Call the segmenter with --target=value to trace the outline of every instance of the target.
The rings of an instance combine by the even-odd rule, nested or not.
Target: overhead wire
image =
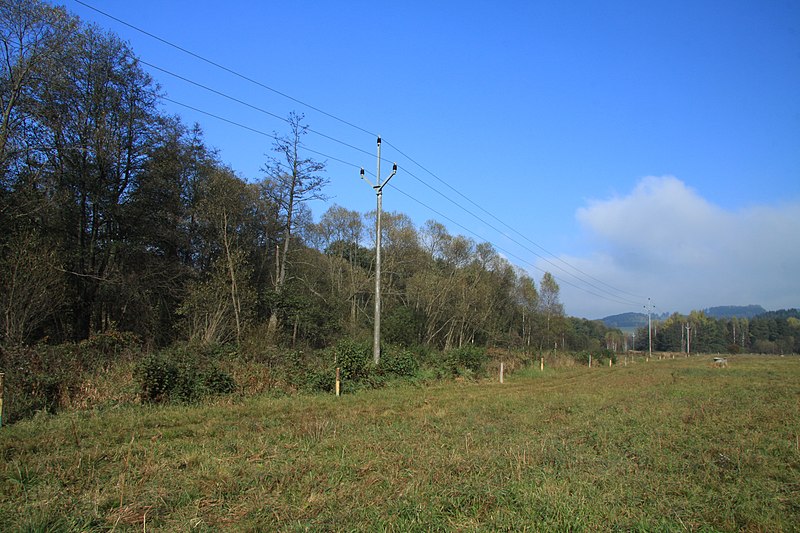
[[[436,209],[393,184],[391,188],[427,209],[480,240],[491,244],[493,248],[531,267],[544,273],[548,272],[535,264],[496,244]],[[238,122],[173,99],[164,97],[165,100],[177,105],[257,134],[273,139],[280,140],[277,136]],[[596,293],[553,274],[555,279],[563,284],[567,285],[591,295],[609,301],[625,305],[638,304],[638,302],[626,301]],[[330,159],[351,167],[360,168],[357,164],[349,162],[311,148],[303,144],[305,150],[325,158]],[[375,175],[370,172],[371,177]],[[497,230],[489,224],[492,229]]]
[[[505,222],[478,204],[442,179],[436,174],[392,144],[390,141],[385,141],[387,145],[393,148],[401,155],[435,179],[457,194],[504,226],[544,252],[552,256],[558,261],[568,266],[581,274],[594,280],[612,289],[617,292],[623,293],[636,298],[644,298],[644,296],[633,294],[608,284],[594,277],[562,259]],[[532,253],[554,266],[553,263],[528,249]]]
[[[458,207],[499,234],[504,236],[514,243],[553,267],[557,268],[562,272],[591,287],[601,292],[604,292],[616,298],[624,300],[626,299],[616,295],[581,278],[557,265],[548,259],[512,237],[506,234],[491,223],[474,213],[470,211],[454,200],[436,189],[414,174],[407,169],[403,169],[405,174],[407,174],[454,205]],[[626,303],[637,305],[642,302],[627,300]],[[397,190],[397,185],[393,184],[389,186]],[[543,269],[535,266],[539,270]],[[459,224],[460,227],[464,227]]]
[[[195,86],[239,104],[287,123],[290,124],[290,120],[277,114],[265,109],[198,82],[142,59],[138,57],[138,61],[142,64],[169,75]],[[361,148],[335,138],[312,128],[308,127],[307,131],[357,151],[369,155],[373,154]]]
[[[241,73],[189,50],[154,34],[118,18],[87,3],[81,0],[73,0],[77,3],[85,7],[132,29],[148,36],[208,64],[220,69],[233,75],[301,105],[355,129],[374,136],[378,135],[339,117],[289,95]]]
[[[74,0],[79,4],[104,16],[212,66],[330,118],[361,132],[377,137],[375,133],[342,118],[292,96],[183,47],[95,7],[81,0]],[[388,140],[382,139],[388,146],[442,184],[502,225],[563,264],[581,274],[617,292],[637,298],[643,297],[620,289],[594,277],[559,257],[503,221],[452,186],[433,172],[397,147]],[[475,218],[539,258],[568,275],[595,289],[620,299],[624,299],[566,270],[512,238],[448,196],[442,193],[408,170],[404,169],[410,176]],[[285,122],[287,119],[269,111],[143,60],[139,59],[141,63],[191,84]],[[197,112],[273,139],[278,138],[265,132],[165,97],[163,99]],[[373,155],[367,151],[318,131],[308,128],[310,132],[364,154]],[[319,152],[305,146],[303,147],[310,152],[356,168],[361,167],[333,156]],[[604,299],[610,299],[599,295],[561,279],[562,282]],[[403,192],[395,186],[397,190],[441,216],[442,214]],[[642,302],[627,300],[623,303],[637,305]],[[530,263],[537,270],[542,269]],[[466,229],[461,224],[457,224],[461,228]]]
[[[489,243],[496,249],[541,272],[546,273],[547,271],[538,266],[534,263],[521,257],[510,251],[505,249],[473,231],[434,208],[411,195],[394,185],[392,189],[397,191],[412,200],[426,208],[482,241]],[[626,305],[634,304],[638,306],[638,302],[625,301],[600,294],[595,293],[585,288],[577,285],[557,276],[552,276],[562,283],[602,299]]]
[[[191,110],[201,114],[221,121],[269,138],[278,141],[282,140],[277,136],[266,132],[243,124],[210,112],[203,110],[191,105],[166,97],[162,97],[163,100]],[[357,168],[361,166],[345,161],[336,157],[313,149],[303,144],[303,148],[308,151],[315,154],[340,163]]]
[[[509,236],[484,219],[429,184],[408,169],[404,169],[407,174],[466,213],[509,239],[516,244],[547,263],[579,281],[597,290],[618,298],[624,299],[564,269],[522,243]],[[284,122],[291,123],[288,119],[277,114],[181,75],[139,58],[140,63],[207,91]],[[498,222],[562,262],[598,282],[606,284],[584,273],[538,245],[451,186],[431,171],[403,152],[388,141],[384,141],[401,155],[425,171],[441,183],[475,206]],[[357,151],[371,156],[372,154],[360,148],[308,127],[308,131]],[[221,117],[178,102],[182,106],[227,122],[232,122]],[[240,124],[235,124],[260,134],[266,133]],[[325,157],[342,162],[342,160],[326,154]],[[628,303],[636,305],[640,303],[628,300]],[[274,135],[266,135],[272,138],[277,139]],[[384,161],[390,161],[386,158],[380,158]],[[172,102],[176,101],[164,98]],[[354,166],[352,163],[345,163]]]

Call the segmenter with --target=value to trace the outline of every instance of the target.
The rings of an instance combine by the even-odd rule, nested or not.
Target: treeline
[[[773,354],[800,353],[800,311],[793,309],[773,312],[768,312],[753,318],[733,318],[715,319],[700,311],[693,311],[687,316],[675,313],[664,321],[655,324],[653,332],[653,349],[660,351],[702,353],[732,353],[747,352]],[[645,351],[648,347],[647,327],[638,329],[636,336],[636,348]]]
[[[204,141],[199,125],[190,127],[159,109],[161,94],[155,81],[143,70],[129,46],[113,34],[84,23],[61,8],[28,0],[0,3],[0,107],[0,289],[1,337],[4,344],[58,343],[84,340],[107,331],[131,332],[154,348],[181,340],[217,345],[257,338],[276,343],[327,346],[342,337],[367,337],[371,332],[374,285],[374,213],[361,214],[333,204],[315,223],[306,202],[325,197],[325,165],[301,154],[306,127],[302,115],[291,114],[259,176],[238,176]],[[402,213],[383,214],[383,338],[390,343],[446,349],[467,345],[496,346],[532,350],[622,348],[622,334],[595,322],[565,317],[556,280],[547,273],[538,282],[503,259],[490,245],[451,234],[434,220],[418,228]]]

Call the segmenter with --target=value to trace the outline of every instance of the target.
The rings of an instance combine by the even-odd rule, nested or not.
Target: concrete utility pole
[[[686,344],[687,356],[690,356],[690,342],[691,334],[690,336],[691,327],[689,323],[687,321],[686,326]]]
[[[374,363],[379,365],[380,357],[380,329],[381,307],[381,225],[382,199],[382,191],[384,187],[397,172],[397,164],[393,163],[393,169],[390,175],[385,181],[381,182],[381,139],[378,135],[377,142],[377,163],[376,184],[373,185],[365,176],[364,168],[361,168],[360,173],[361,178],[371,186],[375,190],[377,198],[376,221],[376,237],[375,300],[374,334],[373,351]]]
[[[648,359],[652,359],[652,336],[651,331],[652,333],[651,318],[651,313],[652,307],[651,300],[648,296],[648,305],[646,306],[648,314],[648,342],[649,346],[648,351]]]

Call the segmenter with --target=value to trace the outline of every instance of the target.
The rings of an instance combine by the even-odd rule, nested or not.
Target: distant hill
[[[749,319],[767,312],[761,305],[748,305],[746,306],[722,306],[712,307],[704,310],[704,313],[708,316],[716,319],[733,318],[745,318]]]
[[[790,309],[786,309],[775,311],[769,311],[755,318],[768,319],[772,319],[785,320],[791,318],[800,319],[800,310],[794,308]]]
[[[763,315],[768,312],[760,305],[748,305],[746,306],[721,306],[713,307],[703,310],[706,315],[714,319],[737,318],[745,318],[750,319],[760,315]],[[646,313],[631,312],[613,315],[600,319],[607,327],[613,328],[628,329],[628,330],[647,326],[648,317]],[[666,320],[671,314],[666,312],[659,314],[655,313],[651,315],[651,320]]]
[[[613,328],[634,328],[643,327],[647,325],[648,318],[647,314],[631,312],[609,316],[600,320],[608,327]]]

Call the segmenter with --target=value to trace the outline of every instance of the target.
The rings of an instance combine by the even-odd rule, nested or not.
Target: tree
[[[267,175],[265,189],[278,208],[279,225],[282,230],[282,249],[275,255],[276,273],[274,281],[274,291],[279,298],[286,284],[288,256],[295,227],[295,217],[299,205],[310,200],[325,198],[322,190],[329,180],[321,175],[325,168],[324,164],[309,158],[302,157],[300,153],[302,137],[308,133],[308,126],[303,123],[304,115],[291,112],[288,118],[289,134],[276,138],[272,150],[280,155],[276,157],[271,157],[263,169]],[[278,323],[278,308],[274,306],[269,319],[268,333],[272,336],[276,334]]]
[[[106,34],[90,26],[74,36],[66,53],[61,72],[41,88],[43,102],[38,118],[45,129],[43,136],[48,149],[53,153],[53,178],[58,207],[57,217],[50,221],[52,231],[60,234],[71,288],[73,337],[77,339],[86,338],[93,329],[102,329],[106,316],[113,318],[113,297],[107,298],[105,303],[98,300],[101,291],[109,291],[122,282],[110,275],[118,271],[124,244],[120,231],[123,221],[124,207],[141,175],[152,140],[150,130],[156,116],[155,106],[158,96],[151,78],[142,70],[127,45],[114,35]]]
[[[58,63],[76,25],[76,20],[67,15],[64,9],[33,0],[0,1],[0,110],[2,114],[0,121],[0,172],[4,173],[8,162],[18,154],[24,141],[16,137],[24,126],[25,112],[17,112],[18,107],[29,108],[35,104],[36,96],[32,91],[34,78],[47,79]]]
[[[351,335],[356,333],[359,310],[364,311],[364,295],[368,290],[368,267],[373,254],[360,245],[365,232],[362,214],[334,204],[322,216],[319,223],[314,226],[318,242],[317,249],[323,253],[325,258],[332,291],[331,298],[336,298],[349,304],[349,328]]]
[[[2,338],[9,343],[19,344],[30,340],[32,334],[56,312],[63,295],[63,281],[57,256],[48,242],[36,231],[26,233],[17,233],[0,256],[0,311],[2,315]]]
[[[240,237],[247,215],[252,209],[256,191],[234,175],[231,170],[224,168],[216,168],[202,185],[202,191],[199,203],[199,214],[212,228],[220,249],[219,258],[225,266],[227,291],[234,319],[236,343],[240,343],[243,329],[248,311],[252,306],[252,294],[247,288],[249,277],[244,251],[240,247]]]
[[[539,299],[540,311],[543,315],[545,320],[545,330],[544,335],[541,339],[540,348],[548,347],[557,343],[559,332],[557,322],[564,314],[563,306],[560,302],[560,288],[555,279],[549,272],[545,272],[540,283]]]
[[[530,349],[532,337],[532,322],[539,305],[539,295],[534,280],[524,273],[518,277],[516,293],[517,295],[517,305],[521,313],[521,335],[523,346],[526,352]]]

